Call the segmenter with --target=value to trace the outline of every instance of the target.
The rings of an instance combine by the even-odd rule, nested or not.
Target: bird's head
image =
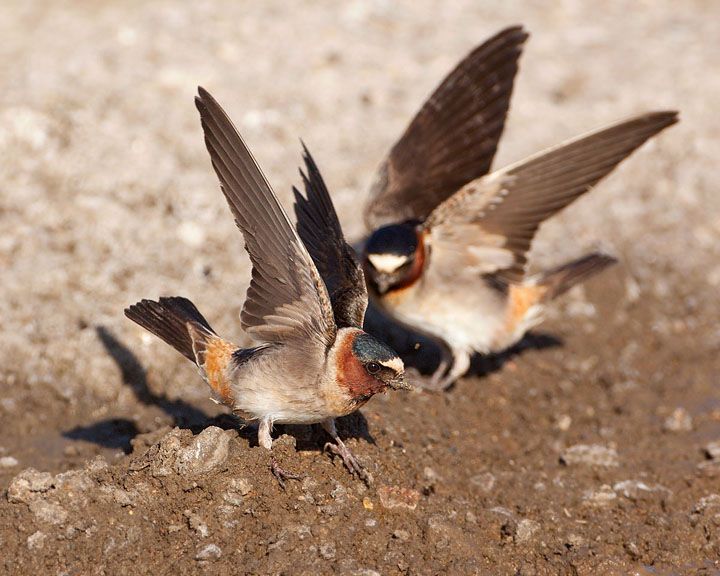
[[[397,353],[388,346],[376,338],[359,329],[348,329],[338,352],[338,382],[357,405],[362,405],[375,394],[384,392],[390,389],[403,389],[408,390],[412,388],[404,379],[404,363]]]
[[[363,258],[363,266],[368,283],[372,291],[381,296],[391,290],[402,288],[412,284],[421,274],[425,257],[425,249],[421,233],[418,228],[416,223],[408,223],[386,226],[377,230],[369,237],[364,249]]]

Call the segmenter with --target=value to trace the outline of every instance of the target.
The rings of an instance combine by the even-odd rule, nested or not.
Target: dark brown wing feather
[[[663,111],[644,114],[576,138],[470,183],[438,207],[427,220],[426,225],[433,235],[433,241],[454,245],[454,252],[481,253],[486,260],[483,273],[492,273],[494,268],[499,279],[508,282],[518,282],[523,279],[527,252],[540,223],[565,207],[596,184],[645,141],[665,128],[677,122],[677,111]],[[496,258],[494,264],[486,259]]]
[[[223,191],[237,224],[243,235],[253,267],[251,281],[241,315],[243,328],[263,340],[277,342],[292,340],[303,342],[314,341],[330,346],[335,338],[336,328],[327,291],[312,260],[252,155],[226,113],[208,92],[201,87],[195,101],[200,114],[206,145]]]
[[[522,46],[529,35],[519,26],[505,29],[472,51],[445,79],[425,103],[381,166],[365,210],[365,223],[372,230],[391,223],[424,218],[438,205],[466,183],[483,175],[489,171],[504,125]]]
[[[306,198],[294,187],[297,230],[327,287],[334,312],[336,324],[340,327],[347,326],[362,327],[368,302],[367,290],[361,265],[353,248],[345,241],[341,226],[326,186],[314,160],[303,143],[303,157],[308,173],[299,170],[304,183]]]

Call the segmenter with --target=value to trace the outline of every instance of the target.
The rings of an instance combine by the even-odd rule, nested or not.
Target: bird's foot
[[[355,474],[369,487],[372,483],[372,476],[357,460],[352,453],[342,441],[341,441],[336,444],[327,442],[324,449],[333,454],[341,457],[345,466],[350,472],[351,474]]]
[[[283,490],[286,490],[286,480],[301,480],[304,476],[292,473],[283,468],[276,459],[272,457],[270,466],[272,474],[274,475],[278,482],[278,483]]]

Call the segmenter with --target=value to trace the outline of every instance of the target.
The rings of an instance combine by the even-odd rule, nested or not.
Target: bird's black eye
[[[367,372],[373,375],[378,373],[381,369],[381,365],[377,362],[372,361],[367,364],[366,367]]]

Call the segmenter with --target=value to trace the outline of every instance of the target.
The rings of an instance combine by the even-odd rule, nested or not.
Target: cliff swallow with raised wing
[[[363,265],[373,301],[401,324],[444,343],[442,360],[426,387],[443,390],[469,369],[471,354],[498,352],[518,342],[528,330],[541,322],[544,304],[616,261],[613,257],[592,253],[555,269],[531,276],[526,275],[527,254],[539,225],[590,189],[649,138],[677,121],[676,111],[646,113],[568,141],[488,175],[508,109],[520,46],[527,36],[520,28],[509,28],[482,45],[459,64],[424,105],[381,166],[365,210],[365,222],[372,232],[364,247]]]
[[[334,271],[325,282],[245,143],[225,112],[209,93],[201,88],[195,102],[200,114],[206,145],[229,207],[244,238],[252,264],[252,277],[241,315],[242,329],[261,343],[251,348],[242,348],[221,339],[189,300],[180,297],[143,300],[124,311],[128,317],[178,350],[198,367],[202,376],[220,401],[228,406],[244,422],[259,423],[258,444],[271,450],[273,424],[321,424],[336,442],[335,450],[349,470],[365,478],[365,472],[336,433],[334,419],[354,412],[375,394],[392,389],[406,389],[403,362],[392,349],[361,329],[368,300],[359,261],[344,240],[339,224],[325,228],[323,236],[314,237],[313,250],[341,251],[349,267]],[[330,202],[323,180],[306,150],[307,176],[303,175],[308,196],[304,209],[313,214],[315,198]],[[334,292],[337,286],[343,286],[342,298]]]

